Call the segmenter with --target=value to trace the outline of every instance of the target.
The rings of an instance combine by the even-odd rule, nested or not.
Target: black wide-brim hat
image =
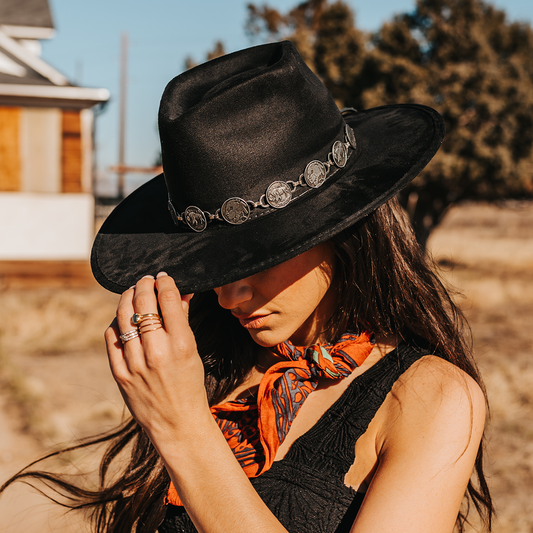
[[[183,294],[212,289],[263,271],[304,252],[362,219],[396,194],[420,172],[437,151],[444,137],[444,122],[436,110],[416,104],[392,105],[342,114],[321,81],[310,71],[290,41],[254,47],[215,59],[179,75],[169,83],[160,101],[159,124],[164,172],[136,190],[114,209],[102,226],[94,242],[91,264],[96,281],[109,290],[120,294],[146,275],[167,271]]]

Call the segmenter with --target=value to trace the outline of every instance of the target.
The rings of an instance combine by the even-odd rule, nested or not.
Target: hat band
[[[351,153],[356,147],[356,139],[352,128],[345,124],[345,142],[335,141],[325,162],[314,160],[308,163],[304,171],[299,177],[298,181],[275,181],[271,183],[258,201],[245,200],[239,197],[233,197],[225,200],[221,207],[213,214],[194,206],[188,206],[182,214],[178,214],[172,203],[170,194],[168,198],[168,206],[173,222],[177,225],[184,223],[197,233],[205,230],[210,220],[224,221],[233,225],[239,225],[249,220],[251,209],[260,208],[271,208],[280,209],[286,207],[293,199],[293,194],[298,186],[308,186],[312,188],[318,188],[337,171],[330,173],[331,167],[343,168],[347,163]]]

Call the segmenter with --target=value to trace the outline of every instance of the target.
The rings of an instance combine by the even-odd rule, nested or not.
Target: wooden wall
[[[53,145],[53,151],[60,149],[61,153],[56,156],[61,159],[57,177],[58,181],[55,187],[55,192],[78,193],[84,192],[82,177],[83,160],[82,129],[80,110],[55,110],[61,113],[61,131],[45,131],[30,120],[39,108],[25,108],[6,106],[0,106],[0,192],[12,191],[41,192],[54,192],[48,188],[38,186],[43,178],[48,185],[50,171],[49,163],[54,154],[47,152],[40,155],[34,150],[22,149],[30,145],[30,139],[35,144],[46,146],[49,151]],[[60,135],[60,147],[49,142],[51,135]],[[23,179],[24,169],[31,172],[32,182],[26,183]],[[39,172],[32,168],[43,169],[42,165],[46,165],[47,172]],[[22,160],[22,156],[33,158],[26,160]]]
[[[21,185],[20,181],[21,171],[20,144],[20,108],[16,107],[0,107],[0,191],[19,191]]]
[[[76,110],[62,110],[62,149],[61,164],[62,186],[62,192],[73,193],[83,192],[82,181],[82,149],[81,128],[80,111]]]

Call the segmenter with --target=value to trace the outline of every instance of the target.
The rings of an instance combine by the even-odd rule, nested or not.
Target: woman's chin
[[[262,347],[266,348],[270,348],[287,340],[276,333],[269,330],[248,330],[248,331],[250,335],[256,344]]]

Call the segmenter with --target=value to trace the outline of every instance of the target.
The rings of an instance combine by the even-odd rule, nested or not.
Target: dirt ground
[[[107,429],[118,423],[124,415],[123,403],[109,372],[101,334],[114,315],[117,297],[106,292],[92,281],[84,264],[62,266],[59,270],[51,265],[28,266],[11,264],[0,267],[0,482],[49,449]],[[456,299],[470,321],[477,360],[485,379],[493,415],[489,426],[486,467],[498,515],[494,533],[533,533],[533,204],[507,204],[503,206],[467,205],[452,209],[430,239],[429,248],[440,267],[445,280],[459,289]],[[76,514],[65,518],[60,510],[23,485],[9,489],[0,501],[0,531],[7,533],[34,532],[78,533],[87,530],[86,525]],[[53,463],[60,469],[69,461],[78,463],[83,458],[75,454],[66,461]],[[94,464],[94,457],[89,457],[86,464]]]

